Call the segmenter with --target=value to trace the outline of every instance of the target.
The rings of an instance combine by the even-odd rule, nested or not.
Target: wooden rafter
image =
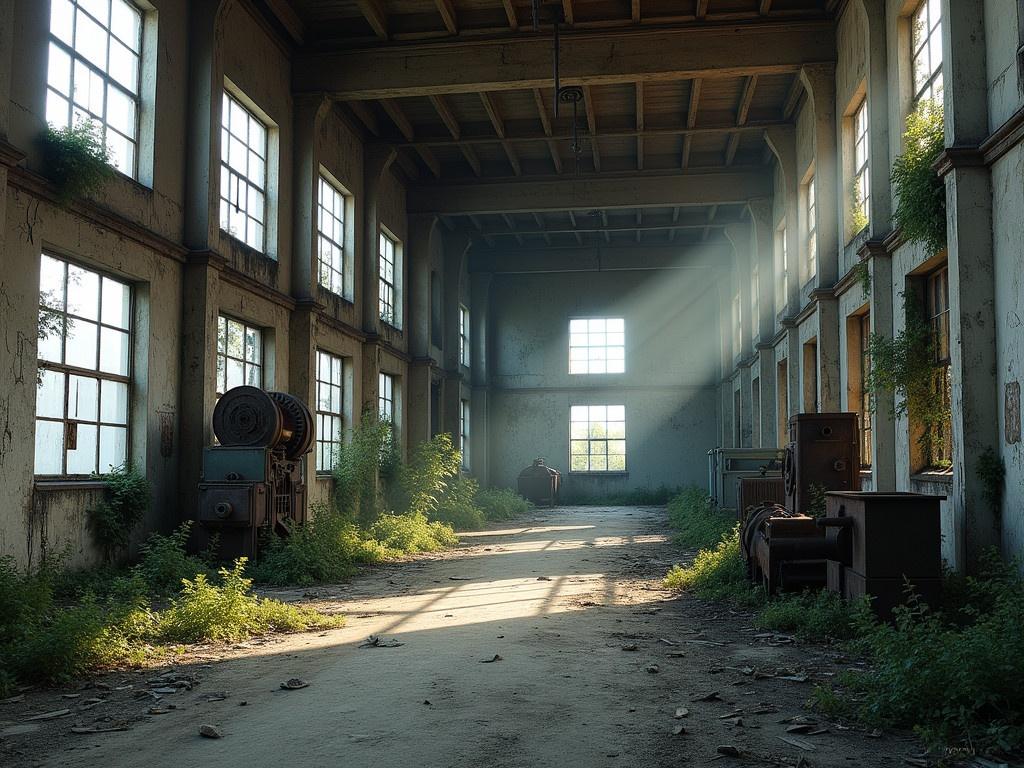
[[[454,35],[458,33],[458,22],[456,12],[452,0],[434,0],[436,6],[448,33]]]
[[[793,82],[787,95],[783,109],[783,120],[790,120],[804,92],[804,87],[799,74],[793,75]]]
[[[551,245],[550,235],[542,218],[539,213],[534,212],[532,215],[536,223],[537,228],[537,232],[532,234],[542,234],[547,245]]]
[[[349,102],[348,106],[356,116],[374,136],[380,136],[380,127],[376,116],[371,109],[368,102]]]
[[[597,126],[595,111],[591,87],[587,85],[582,86],[584,96],[584,100],[593,158],[594,169],[599,172],[601,169],[600,152],[598,143]]]
[[[388,39],[388,21],[386,12],[384,7],[383,0],[357,0],[358,7],[365,18],[375,33],[380,39],[384,40]]]
[[[738,132],[730,133],[727,143],[724,161],[725,166],[731,166],[735,158],[740,139],[740,135]]]
[[[570,210],[569,215],[574,231],[573,233],[578,244],[581,245],[583,244],[583,240],[580,231],[578,231],[578,223],[576,217],[575,211]]]
[[[747,121],[750,108],[758,81],[757,75],[751,75],[746,80],[737,111],[737,117],[736,122],[737,126],[743,126]]]
[[[509,214],[503,212],[502,217],[509,229],[514,235],[519,245],[524,245],[523,237],[516,231],[517,229],[514,222]]]
[[[641,235],[643,228],[643,222],[642,209],[637,209],[635,217],[636,225],[634,236],[635,238],[635,242],[639,244],[641,241]]]
[[[518,31],[519,25],[517,14],[512,0],[502,0],[504,8],[508,21],[509,26],[512,31]]]
[[[641,0],[631,0],[631,19],[632,23],[639,24],[641,20]]]
[[[686,126],[689,130],[695,128],[701,93],[703,80],[700,78],[694,78],[691,82],[690,97],[687,111]],[[685,169],[688,165],[692,144],[692,136],[686,133],[683,138],[683,143],[681,161],[681,167]]]
[[[629,224],[614,225],[584,224],[578,227],[568,226],[548,226],[540,225],[535,229],[518,229],[514,232],[503,229],[493,229],[481,230],[480,234],[489,237],[535,236],[540,235],[549,239],[552,234],[572,234],[599,233],[603,234],[622,233],[632,233],[636,235],[643,232],[670,231],[701,231],[725,227],[727,222],[709,223],[692,224],[668,223],[645,224],[641,225]]]
[[[461,126],[444,97],[439,95],[431,95],[429,99],[434,108],[451,135],[453,140],[458,141],[461,135]],[[479,158],[473,146],[459,142],[458,146],[471,169],[477,177],[481,175],[481,166]]]
[[[385,99],[380,102],[382,107],[407,141],[412,142],[416,136],[413,126],[397,101],[392,99]],[[428,145],[416,143],[414,149],[431,172],[437,178],[441,178],[441,171],[439,162]]]
[[[603,233],[606,243],[611,244],[611,236],[609,230],[608,232],[609,222],[607,212],[606,210],[601,210],[601,217],[604,229]]]
[[[476,230],[486,242],[489,247],[494,248],[494,242],[490,233],[486,232],[482,224],[477,216],[470,214],[468,217]]]
[[[711,226],[715,220],[718,210],[718,205],[716,204],[710,206],[708,213],[707,225],[704,229],[702,235],[702,241],[706,241],[710,235]]]
[[[499,138],[515,175],[521,175],[521,166],[519,158],[511,142],[506,139],[504,120],[494,99],[487,92],[480,92],[480,97],[494,129]]]
[[[706,18],[708,10],[709,0],[697,0],[696,8],[696,12],[695,14],[697,19],[702,19]]]
[[[573,0],[562,0],[562,6],[563,10],[564,22],[570,26],[575,24],[574,13]]]
[[[539,89],[533,89],[533,95],[545,136],[548,137],[547,143],[556,172],[562,174],[562,162],[557,145],[550,137],[552,136],[552,127],[542,93]]]
[[[760,0],[759,13],[762,16],[766,16],[770,13],[772,5],[772,0]]]
[[[672,218],[671,219],[672,223],[676,223],[678,220],[680,212],[680,208],[678,206],[673,208]],[[675,238],[676,230],[669,230],[669,241],[672,242]]]

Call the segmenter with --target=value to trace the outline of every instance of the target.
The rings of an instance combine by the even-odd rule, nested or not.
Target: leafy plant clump
[[[935,101],[922,101],[907,118],[904,140],[905,152],[894,160],[891,176],[896,203],[893,215],[894,222],[908,241],[923,244],[929,255],[937,253],[946,247],[947,231],[945,189],[943,181],[932,168],[945,146],[943,106]]]
[[[598,494],[593,494],[582,491],[567,492],[560,495],[560,502],[566,505],[585,506],[661,506],[666,504],[683,489],[678,487],[672,488],[663,484],[656,488],[639,488],[626,491]]]
[[[459,477],[450,482],[438,500],[430,518],[450,525],[454,529],[463,531],[481,529],[486,522],[486,515],[476,501],[480,489],[477,481],[471,478]]]
[[[690,591],[703,599],[722,600],[739,606],[752,607],[760,604],[764,599],[762,590],[752,588],[740,550],[738,525],[734,525],[713,548],[700,550],[690,566],[675,565],[667,574],[663,583],[668,590]]]
[[[411,512],[404,514],[382,514],[368,532],[369,538],[379,544],[385,556],[395,557],[407,554],[433,551],[456,546],[459,540],[451,526],[439,521],[431,521],[422,513]]]
[[[372,523],[384,506],[382,488],[394,482],[400,465],[400,456],[392,425],[371,412],[363,414],[359,427],[353,430],[350,441],[341,446],[333,472],[334,484],[333,503],[338,510],[364,525]]]
[[[127,547],[131,533],[150,507],[151,492],[150,485],[145,476],[126,464],[103,475],[94,475],[94,478],[105,481],[104,498],[87,512],[89,525],[97,543],[103,550],[105,558],[110,561],[116,553]]]
[[[872,276],[869,261],[861,258],[853,268],[854,277],[861,287],[864,298],[870,297],[872,285]]]
[[[511,489],[505,488],[491,488],[489,489],[481,489],[477,492],[475,501],[477,506],[482,510],[487,520],[504,520],[516,518],[527,513],[534,505]]]
[[[238,558],[232,568],[220,568],[219,574],[220,585],[211,583],[203,573],[190,580],[184,580],[182,593],[173,600],[169,608],[158,617],[156,635],[165,642],[236,641],[255,635],[273,632],[291,632],[342,626],[343,618],[339,616],[327,616],[311,608],[283,603],[279,601],[256,596],[251,593],[251,579],[244,577],[246,558]]]
[[[981,484],[982,496],[992,511],[996,513],[997,519],[1001,509],[1006,470],[1003,459],[989,446],[982,452],[978,458],[976,473]]]
[[[918,442],[926,456],[936,455],[941,447],[942,426],[949,417],[949,407],[944,403],[941,386],[937,386],[936,378],[943,370],[936,364],[935,339],[928,321],[924,318],[919,298],[911,291],[903,292],[905,321],[904,329],[892,339],[872,332],[869,342],[871,367],[866,384],[874,395],[872,402],[873,406],[878,393],[884,391],[894,392],[898,396],[894,414],[901,417],[909,413],[923,428]]]
[[[210,574],[210,564],[213,559],[213,548],[199,557],[187,554],[187,547],[192,525],[190,521],[184,523],[168,536],[152,533],[141,549],[139,562],[131,570],[131,575],[141,580],[150,596],[158,598],[169,596],[181,590],[183,580],[192,579],[199,574]]]
[[[863,601],[850,603],[837,594],[823,590],[793,594],[784,594],[767,601],[754,622],[762,628],[793,633],[804,639],[816,641],[844,641],[856,637],[862,624],[870,615],[870,605]]]
[[[685,547],[714,547],[736,524],[732,518],[716,508],[712,499],[704,490],[695,486],[690,486],[685,488],[668,503],[669,525],[676,530],[675,542]]]
[[[55,183],[59,202],[65,206],[72,200],[95,192],[114,175],[111,159],[99,129],[94,122],[86,120],[64,128],[47,127],[41,135],[39,141],[42,153],[44,172]]]

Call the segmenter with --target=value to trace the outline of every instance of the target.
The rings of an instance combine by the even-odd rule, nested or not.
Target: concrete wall
[[[716,443],[715,399],[718,370],[717,300],[712,275],[702,269],[517,275],[495,274],[491,290],[490,471],[494,484],[514,486],[517,474],[537,456],[545,456],[551,466],[562,470],[565,492],[597,495],[619,490],[706,482],[706,451]],[[569,472],[569,408],[576,403],[626,405],[627,473],[611,476]],[[626,328],[626,373],[621,375],[570,375],[568,326],[571,317],[624,317]]]

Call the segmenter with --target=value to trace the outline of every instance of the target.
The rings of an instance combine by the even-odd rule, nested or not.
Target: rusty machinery
[[[740,543],[751,579],[762,584],[769,594],[785,589],[825,586],[849,599],[871,595],[876,612],[886,617],[902,599],[907,579],[923,599],[930,602],[937,597],[941,575],[940,557],[938,497],[906,493],[859,493],[859,464],[856,414],[802,414],[792,417],[783,475],[786,504],[766,503],[749,510],[742,523]],[[810,516],[813,495],[826,490],[824,517]],[[915,547],[906,547],[907,541],[915,541]]]
[[[205,534],[218,534],[220,555],[229,559],[242,556],[255,558],[260,534],[287,535],[295,524],[304,522],[306,515],[306,488],[304,483],[302,457],[310,451],[313,439],[313,419],[308,407],[297,398],[284,392],[268,392],[252,386],[239,386],[224,393],[217,403],[213,415],[213,430],[219,444],[204,449],[197,518]]]
[[[539,506],[554,506],[557,502],[561,481],[561,475],[559,471],[547,466],[545,458],[537,458],[532,462],[531,466],[524,469],[518,476],[518,492],[524,497]]]

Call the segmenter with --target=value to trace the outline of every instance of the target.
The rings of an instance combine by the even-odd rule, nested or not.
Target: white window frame
[[[90,119],[98,128],[100,137],[111,154],[111,165],[125,175],[137,180],[139,171],[139,156],[144,12],[128,0],[96,0],[86,3],[81,0],[51,0],[48,53],[46,119],[54,128],[66,128]],[[111,108],[111,98],[131,107],[127,121],[114,123]],[[113,67],[112,53],[120,57],[128,82],[110,73]],[[102,19],[92,13],[101,6],[105,7]],[[103,50],[91,50],[101,41]],[[130,159],[123,157],[126,150],[130,151]],[[70,24],[62,23],[70,17]]]
[[[319,176],[317,202],[317,250],[318,282],[320,286],[339,296],[346,297],[345,276],[347,263],[346,242],[347,208],[349,197],[332,178],[322,171]]]
[[[751,313],[752,337],[759,338],[760,328],[760,299],[759,295],[760,289],[759,263],[754,263],[751,269]]]
[[[788,306],[788,286],[789,274],[787,236],[787,228],[785,224],[778,229],[779,267],[777,278],[775,298],[776,304],[776,314],[782,311]]]
[[[732,345],[733,357],[739,357],[742,352],[742,306],[741,295],[738,290],[734,296],[732,302]]]
[[[387,231],[381,228],[379,233],[378,242],[379,314],[381,320],[395,328],[400,328],[400,319],[398,306],[399,294],[399,241]]]
[[[853,133],[854,181],[854,191],[857,196],[853,203],[861,210],[866,221],[870,220],[870,153],[868,117],[868,104],[865,96],[854,113],[852,120]]]
[[[626,422],[624,405],[614,404],[610,405],[571,405],[570,410],[570,473],[623,473],[627,471],[626,454]],[[613,467],[612,456],[619,457]]]
[[[40,302],[49,317],[48,327],[56,320],[60,330],[40,340],[38,354],[40,374],[35,419],[36,436],[34,470],[37,476],[80,478],[99,472],[105,473],[126,463],[130,455],[134,292],[130,283],[78,265],[60,257],[43,253],[40,272]],[[40,449],[52,445],[52,440],[60,440],[61,460],[58,472],[40,472]],[[71,458],[75,465],[69,470],[69,453],[77,453],[89,444],[78,445],[91,430],[95,430],[91,461],[86,453]],[[96,286],[89,299],[86,287],[73,305],[70,284]],[[120,449],[104,456],[103,446],[113,439],[115,447],[118,433],[120,437]],[[60,280],[59,294],[53,290],[54,278]],[[91,351],[92,361],[83,359],[85,351]],[[53,427],[46,428],[47,424],[61,424],[59,432]]]
[[[378,415],[380,419],[394,425],[396,424],[395,414],[397,379],[394,375],[381,372],[379,376],[378,401]]]
[[[942,29],[941,0],[923,0],[911,15],[910,24],[911,83],[913,92],[912,103],[916,104],[924,99],[932,99],[941,103],[943,99],[943,72]]]
[[[818,244],[817,239],[817,211],[816,176],[812,174],[805,185],[805,211],[807,235],[805,245],[807,280],[811,279],[817,275]]]
[[[469,469],[470,423],[470,402],[466,399],[460,399],[459,444],[459,449],[461,453],[461,465],[463,469]]]
[[[242,320],[223,314],[218,314],[217,347],[216,397],[219,399],[228,389],[228,368],[231,363],[241,364],[242,372],[242,383],[249,386],[262,387],[264,371],[264,348],[263,329]],[[241,332],[242,356],[229,353],[228,344],[233,328],[237,328]],[[255,338],[255,349],[250,351],[249,338]]]
[[[222,95],[221,136],[220,191],[219,221],[221,230],[245,245],[266,254],[269,204],[269,184],[270,126],[245,104],[241,98],[225,89]],[[240,223],[245,229],[241,232],[234,226]]]
[[[316,389],[316,434],[315,469],[317,473],[328,474],[332,472],[337,461],[343,442],[344,418],[344,361],[342,357],[321,349],[316,349],[315,383]]]
[[[589,375],[604,374],[617,375],[625,373],[625,322],[623,317],[576,317],[569,320],[569,374],[574,375]]]
[[[469,311],[464,305],[459,305],[459,360],[462,366],[470,367],[471,363],[469,337],[470,332],[469,323],[470,316]]]

